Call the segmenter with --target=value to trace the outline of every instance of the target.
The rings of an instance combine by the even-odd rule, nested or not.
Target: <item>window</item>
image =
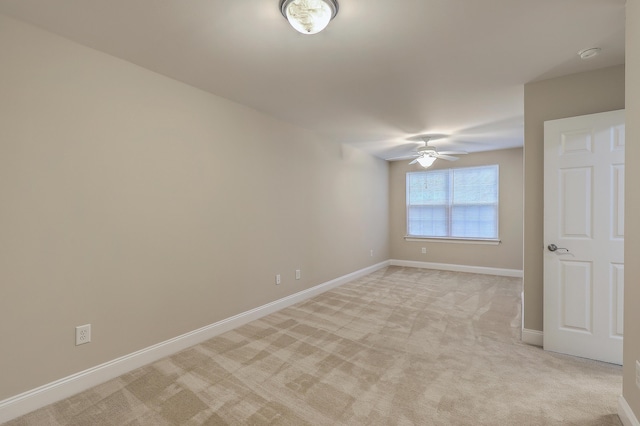
[[[480,239],[498,239],[498,183],[499,165],[414,172],[407,173],[407,237],[413,237]]]

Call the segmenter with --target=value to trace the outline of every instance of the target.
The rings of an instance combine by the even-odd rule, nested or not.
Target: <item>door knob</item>
[[[569,252],[569,249],[565,248],[561,248],[554,244],[551,244],[547,247],[549,251],[554,252],[558,250],[564,250],[565,252]]]

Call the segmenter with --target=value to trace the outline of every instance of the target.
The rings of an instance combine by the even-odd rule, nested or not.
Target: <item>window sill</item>
[[[404,236],[405,241],[414,242],[425,242],[448,243],[478,244],[497,245],[501,243],[501,239],[489,239],[467,238],[438,237],[426,237],[408,236]]]

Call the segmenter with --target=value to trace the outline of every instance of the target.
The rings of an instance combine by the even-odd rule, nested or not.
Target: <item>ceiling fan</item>
[[[441,139],[447,137],[447,135],[439,134],[428,134],[426,135],[419,135],[408,139],[410,140],[421,141],[425,144],[417,148],[415,153],[411,154],[411,157],[416,157],[409,164],[413,164],[418,163],[425,168],[431,166],[436,159],[441,159],[449,161],[456,161],[459,159],[453,155],[464,155],[468,153],[465,151],[438,151],[435,147],[428,144],[431,140]],[[402,159],[407,157],[398,157]]]

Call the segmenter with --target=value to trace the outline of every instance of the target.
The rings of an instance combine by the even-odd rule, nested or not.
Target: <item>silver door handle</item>
[[[547,247],[549,251],[554,252],[558,250],[562,250],[568,253],[569,251],[569,249],[565,248],[561,248],[554,244],[551,244]]]

